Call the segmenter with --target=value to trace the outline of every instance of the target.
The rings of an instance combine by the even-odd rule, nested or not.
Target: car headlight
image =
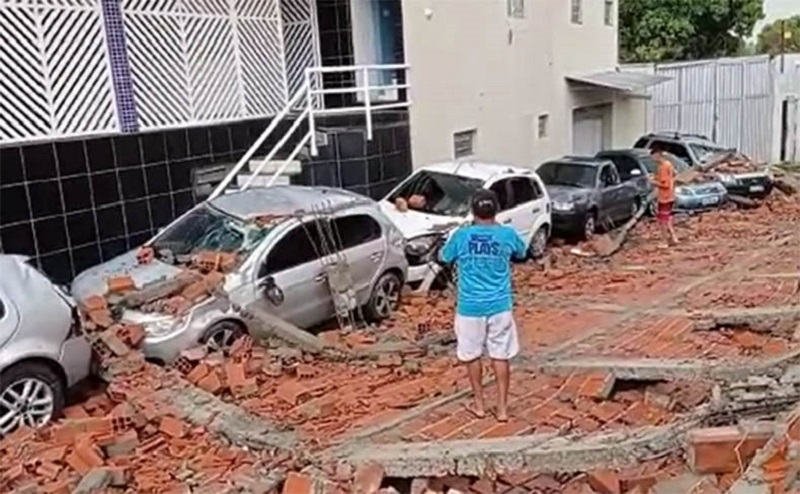
[[[738,183],[738,181],[734,175],[730,174],[720,174],[719,177],[720,181],[724,184],[729,185],[734,185]]]
[[[440,235],[432,234],[420,236],[408,240],[405,247],[406,253],[415,256],[424,256],[430,253],[435,245]]]
[[[181,321],[173,317],[163,317],[165,318],[154,319],[147,322],[145,326],[148,335],[156,337],[163,337],[173,332],[178,329],[180,322]]]
[[[552,205],[553,209],[559,211],[569,211],[574,209],[575,208],[575,204],[571,202],[552,201]]]

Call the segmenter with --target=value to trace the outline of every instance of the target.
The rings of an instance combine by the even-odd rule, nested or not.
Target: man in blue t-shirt
[[[474,403],[467,408],[477,417],[484,417],[486,413],[483,395],[481,358],[485,347],[491,360],[498,387],[497,419],[502,422],[508,421],[507,401],[509,386],[509,362],[519,351],[517,331],[512,312],[513,301],[511,284],[512,280],[511,257],[524,259],[527,250],[524,242],[513,228],[498,224],[495,220],[499,205],[496,195],[490,190],[479,190],[472,199],[473,223],[457,230],[449,239],[442,250],[441,258],[444,263],[456,263],[458,283],[457,307],[454,326],[457,339],[457,358],[467,365],[469,377],[474,395]]]

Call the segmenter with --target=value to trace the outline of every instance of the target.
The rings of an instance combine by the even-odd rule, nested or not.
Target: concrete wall
[[[616,102],[613,93],[605,91],[571,92],[563,76],[612,69],[617,64],[617,28],[604,24],[604,1],[584,0],[582,25],[571,24],[570,2],[566,0],[525,0],[525,18],[509,18],[506,0],[403,0],[404,35],[406,60],[410,65],[410,80],[413,105],[410,113],[412,152],[415,167],[453,157],[452,133],[477,128],[475,155],[483,159],[508,161],[523,166],[532,166],[547,158],[566,153],[571,150],[572,112],[575,107]],[[537,139],[538,118],[541,113],[549,113],[549,136],[543,139]],[[625,127],[623,114],[628,106],[624,103],[614,109],[612,132]]]

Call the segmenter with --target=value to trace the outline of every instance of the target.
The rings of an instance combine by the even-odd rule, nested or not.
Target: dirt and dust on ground
[[[0,492],[33,493],[423,493],[730,493],[792,492],[797,490],[800,383],[800,201],[779,191],[752,209],[726,209],[680,219],[676,226],[682,243],[670,249],[659,248],[657,227],[645,218],[629,228],[613,255],[575,256],[572,245],[554,245],[545,261],[515,266],[516,317],[523,349],[513,365],[509,422],[475,418],[465,407],[470,397],[465,375],[453,357],[453,295],[446,292],[406,298],[399,312],[378,327],[308,333],[275,323],[257,338],[246,336],[222,353],[200,347],[188,349],[168,367],[146,362],[137,349],[144,335],[143,327],[119,322],[120,307],[134,305],[155,311],[185,311],[188,303],[219,295],[220,277],[233,260],[208,252],[188,262],[180,284],[154,291],[134,290],[127,278],[108,279],[113,296],[83,301],[82,311],[100,369],[101,382],[79,394],[58,421],[40,430],[21,429],[0,441]],[[489,403],[495,390],[487,377]],[[142,263],[152,254],[142,250]]]

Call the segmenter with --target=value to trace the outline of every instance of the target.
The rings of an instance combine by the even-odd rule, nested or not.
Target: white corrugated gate
[[[775,69],[768,56],[737,58],[663,64],[653,64],[629,66],[625,70],[643,71],[668,76],[673,79],[651,89],[652,99],[649,104],[647,130],[660,131],[677,131],[704,135],[724,145],[734,146],[754,158],[767,161],[772,158],[774,121],[776,108],[775,93]]]

